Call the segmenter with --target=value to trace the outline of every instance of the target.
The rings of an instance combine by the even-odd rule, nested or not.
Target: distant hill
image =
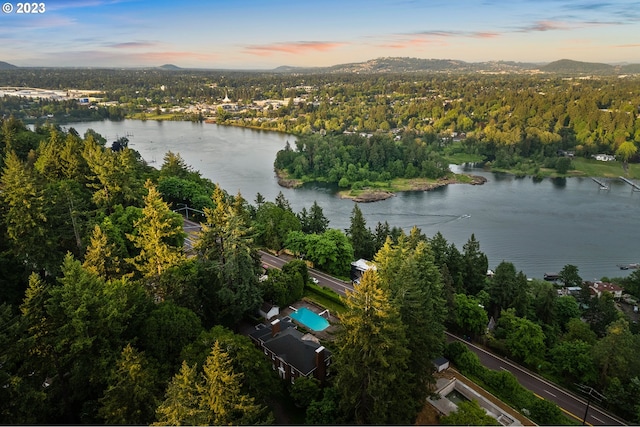
[[[583,62],[566,59],[552,62],[544,66],[540,67],[540,71],[555,73],[584,74],[613,74],[617,72],[617,67],[608,64],[600,63]]]
[[[271,71],[281,73],[298,73],[302,74],[319,73],[351,73],[364,74],[387,73],[426,72],[451,73],[467,73],[471,72],[486,73],[522,73],[539,72],[578,75],[590,74],[594,75],[640,74],[640,64],[617,65],[583,62],[564,59],[546,64],[542,64],[507,61],[498,61],[478,62],[474,63],[451,59],[426,59],[402,57],[375,58],[366,62],[342,64],[326,67],[303,67],[281,66]]]
[[[620,66],[620,73],[625,74],[640,74],[640,64],[628,64]]]
[[[469,63],[464,61],[451,59],[427,59],[403,57],[387,57],[374,59],[358,63],[340,64],[328,67],[300,67],[282,66],[273,70],[274,72],[289,73],[355,73],[364,74],[387,73],[428,72],[485,72],[489,73],[516,72],[536,69],[540,66],[534,64],[503,61],[496,61],[476,63]]]
[[[157,67],[160,69],[167,70],[171,71],[182,70],[182,68],[177,66],[173,64],[164,64],[164,65]]]
[[[17,69],[18,67],[9,63],[1,61],[0,62],[0,70],[6,70],[13,69]]]

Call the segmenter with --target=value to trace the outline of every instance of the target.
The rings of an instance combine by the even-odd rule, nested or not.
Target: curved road
[[[581,422],[582,422],[587,404],[586,400],[558,387],[552,383],[512,362],[495,355],[446,331],[448,341],[452,341],[456,340],[462,342],[480,358],[480,362],[487,368],[498,371],[503,370],[511,372],[522,386],[531,391],[539,397],[555,403],[569,416]],[[591,425],[625,425],[625,423],[614,416],[594,406],[592,401],[588,412],[586,422]]]

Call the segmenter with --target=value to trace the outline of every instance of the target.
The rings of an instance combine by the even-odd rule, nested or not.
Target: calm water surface
[[[472,173],[487,177],[488,182],[480,186],[457,184],[429,192],[402,193],[388,200],[359,205],[371,229],[380,221],[409,230],[413,225],[419,226],[426,235],[432,236],[439,231],[460,250],[473,232],[489,259],[490,268],[494,268],[503,260],[511,262],[528,276],[541,278],[545,272],[558,272],[566,263],[578,266],[580,275],[585,279],[626,276],[630,272],[617,269],[616,265],[640,262],[640,192],[633,192],[628,184],[612,180],[610,191],[602,191],[590,178],[574,178],[536,182],[529,178],[519,178],[473,170]],[[109,143],[121,136],[130,136],[130,146],[140,152],[146,160],[160,166],[167,151],[178,152],[188,164],[231,193],[241,192],[251,202],[259,191],[268,200],[273,200],[281,190],[296,212],[318,200],[333,228],[344,229],[348,227],[354,202],[337,198],[333,188],[310,186],[300,189],[287,189],[279,186],[273,172],[273,162],[277,151],[283,148],[287,140],[293,144],[295,136],[246,129],[187,122],[125,121],[119,122],[98,122],[69,124],[82,135],[90,127],[107,138]]]

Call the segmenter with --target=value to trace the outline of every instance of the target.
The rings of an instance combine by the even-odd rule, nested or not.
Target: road
[[[522,386],[536,394],[539,397],[555,403],[569,416],[581,422],[582,422],[587,404],[586,399],[578,397],[567,391],[562,389],[512,362],[495,355],[475,345],[447,332],[447,338],[449,342],[455,340],[465,343],[470,350],[477,354],[483,366],[496,371],[503,370],[511,372],[517,379]],[[592,402],[588,412],[586,422],[591,425],[625,425],[624,422],[596,407],[594,407]]]
[[[333,290],[341,296],[346,296],[346,290],[352,291],[353,289],[351,282],[342,281],[320,271],[309,268],[309,275],[317,279],[319,286],[325,286]],[[259,251],[263,263],[269,267],[277,268],[281,268],[289,259],[278,257],[264,251]]]

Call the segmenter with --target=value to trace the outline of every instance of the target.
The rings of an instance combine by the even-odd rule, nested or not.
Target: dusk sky
[[[16,14],[18,2],[0,0],[4,13],[0,12],[0,60],[19,66],[124,67],[158,66],[169,63],[185,68],[270,69],[283,65],[298,66],[324,66],[361,61],[381,57],[405,57],[455,59],[471,62],[498,60],[526,62],[549,62],[564,58],[581,61],[615,63],[640,63],[640,1],[574,0],[330,0],[315,1],[293,0],[196,0],[51,0],[43,2],[46,10],[41,14]]]

